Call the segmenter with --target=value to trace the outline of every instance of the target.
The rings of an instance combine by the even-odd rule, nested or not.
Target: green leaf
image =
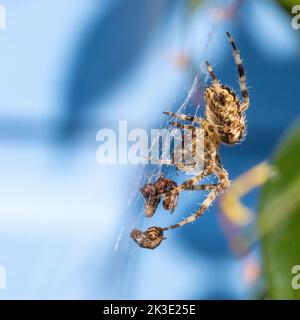
[[[295,274],[290,273],[294,265],[300,265],[300,123],[298,122],[288,133],[282,140],[273,158],[272,164],[277,172],[276,177],[267,182],[264,186],[262,190],[260,205],[260,213],[258,217],[258,226],[262,239],[262,248],[264,268],[267,282],[268,297],[272,299],[300,299],[300,290],[293,289],[291,282]]]

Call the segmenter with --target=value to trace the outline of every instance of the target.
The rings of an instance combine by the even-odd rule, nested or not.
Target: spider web
[[[172,218],[168,213],[161,213],[159,209],[153,219],[147,219],[144,215],[144,202],[139,190],[147,183],[155,181],[162,174],[170,178],[175,171],[174,166],[148,164],[142,167],[133,186],[133,190],[129,198],[125,215],[121,225],[118,229],[113,246],[113,254],[109,253],[109,261],[107,265],[109,266],[104,281],[109,281],[110,292],[105,294],[105,298],[122,299],[130,299],[134,298],[134,288],[140,253],[147,249],[140,248],[129,236],[132,229],[137,228],[144,231],[152,225],[166,226],[170,225],[174,218],[176,222],[185,217],[178,216],[178,210],[175,210]],[[214,49],[215,36],[219,28],[228,20],[233,16],[242,0],[221,0],[217,1],[208,1],[199,8],[193,15],[192,21],[187,26],[183,33],[185,38],[189,38],[194,42],[195,34],[201,44],[201,48],[188,50],[189,64],[187,72],[190,76],[189,87],[182,102],[176,110],[165,110],[191,115],[203,116],[204,106],[204,90],[209,81],[209,76],[204,61]],[[201,24],[202,30],[195,30],[196,21],[204,18],[205,21]],[[181,173],[175,181],[181,184],[180,179],[183,181],[189,178],[185,177],[184,173]],[[160,128],[172,129],[169,124],[170,118],[167,119]],[[192,54],[197,55],[197,59],[192,58]],[[162,156],[167,151],[162,150]],[[197,207],[201,203],[195,203]],[[184,213],[188,215],[189,211]],[[111,275],[113,275],[113,282]]]

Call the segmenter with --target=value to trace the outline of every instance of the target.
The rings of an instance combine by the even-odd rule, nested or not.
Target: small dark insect
[[[175,224],[165,228],[153,227],[144,232],[135,229],[131,234],[132,238],[142,247],[147,248],[154,248],[158,246],[164,238],[163,232],[169,230],[181,227],[198,219],[221,193],[228,187],[230,183],[227,172],[221,163],[219,152],[219,148],[221,144],[228,144],[233,145],[238,143],[242,140],[246,133],[246,126],[245,113],[249,106],[249,100],[244,69],[240,55],[232,38],[228,32],[227,35],[233,50],[233,55],[238,70],[240,87],[242,96],[242,100],[235,94],[231,88],[223,85],[218,81],[210,64],[206,62],[209,73],[212,79],[212,84],[205,91],[205,101],[206,109],[204,118],[190,116],[178,113],[168,112],[163,112],[174,119],[178,119],[186,121],[190,123],[189,125],[173,121],[170,124],[181,129],[203,130],[204,140],[204,151],[195,158],[195,167],[200,164],[204,167],[201,172],[178,186],[175,182],[164,177],[160,177],[157,182],[153,184],[149,184],[142,188],[142,192],[146,200],[145,211],[146,216],[151,217],[155,212],[162,197],[164,200],[164,208],[173,211],[176,206],[178,197],[180,192],[186,190],[210,190],[210,192],[198,210],[187,218]],[[218,183],[214,184],[198,184],[203,178],[207,177],[213,173],[218,179]],[[178,164],[171,162],[177,169],[186,172],[191,171],[191,166],[184,163]],[[193,140],[198,139],[197,136],[193,136]]]
[[[163,208],[173,213],[174,209],[175,210],[177,203],[179,192],[175,192],[171,194],[169,193],[172,191],[178,186],[176,182],[170,179],[166,179],[162,174],[155,183],[148,183],[142,188],[140,190],[145,200],[145,213],[146,217],[152,217],[154,214],[162,198],[163,200]]]
[[[145,206],[144,210],[146,217],[152,217],[154,214],[161,200],[161,199],[158,195],[155,185],[152,183],[148,183],[142,188],[140,190],[145,200]]]
[[[164,237],[162,228],[158,227],[151,227],[144,232],[143,232],[139,230],[135,229],[130,233],[130,235],[139,246],[145,248],[150,249],[154,249],[166,238]]]

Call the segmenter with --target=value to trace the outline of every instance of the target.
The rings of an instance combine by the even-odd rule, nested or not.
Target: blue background
[[[177,110],[184,99],[191,84],[191,75],[184,69],[177,67],[171,57],[174,52],[184,51],[202,71],[204,59],[210,60],[220,80],[238,90],[237,75],[225,31],[230,31],[236,40],[246,67],[251,103],[248,113],[248,136],[242,145],[221,149],[222,159],[232,179],[256,164],[270,156],[279,138],[299,114],[299,31],[291,29],[291,17],[272,1],[263,0],[241,1],[209,1],[194,12],[188,12],[186,0],[83,0],[1,1],[6,9],[7,28],[0,31],[0,245],[0,264],[6,268],[6,290],[0,290],[0,298],[35,299],[55,298],[60,299],[116,298],[135,299],[184,299],[247,298],[259,293],[259,284],[249,284],[245,279],[243,270],[250,258],[260,259],[258,248],[242,259],[238,259],[232,254],[218,218],[219,209],[215,204],[199,222],[168,234],[169,239],[154,251],[143,250],[137,247],[128,236],[129,231],[137,225],[148,226],[141,214],[142,198],[137,192],[145,177],[142,166],[122,165],[100,166],[96,161],[96,151],[99,145],[95,137],[100,128],[118,129],[118,120],[127,120],[129,128],[158,128],[165,124],[164,110]],[[163,225],[174,222],[195,209],[201,200],[197,194],[183,195],[173,218],[160,211],[151,223]],[[213,13],[216,8],[234,8],[235,4],[240,4],[230,19],[218,19]],[[258,192],[254,192],[245,198],[246,205],[255,211]]]

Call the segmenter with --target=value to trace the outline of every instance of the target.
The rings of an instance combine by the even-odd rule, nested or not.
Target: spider
[[[159,178],[161,185],[160,190],[157,186],[157,182],[146,186],[142,190],[146,201],[145,212],[147,216],[152,216],[156,210],[161,197],[168,200],[171,204],[171,212],[175,209],[177,202],[177,198],[180,192],[186,190],[210,190],[208,195],[196,212],[176,224],[163,228],[154,226],[143,232],[134,228],[130,235],[136,241],[138,245],[144,248],[154,249],[165,239],[164,235],[164,231],[175,229],[193,222],[200,217],[213,202],[217,196],[221,194],[230,184],[227,171],[221,163],[219,153],[219,148],[221,144],[233,145],[242,141],[246,134],[246,126],[245,113],[249,106],[249,97],[246,84],[246,79],[243,65],[239,52],[231,35],[227,32],[228,37],[233,50],[233,55],[239,76],[239,83],[242,97],[241,101],[231,88],[223,85],[218,81],[210,64],[206,61],[207,68],[212,80],[212,84],[205,89],[205,102],[206,108],[204,118],[186,115],[180,113],[166,112],[163,113],[170,116],[174,119],[183,120],[190,124],[184,124],[174,121],[170,124],[181,129],[202,129],[204,136],[204,153],[196,160],[203,163],[203,168],[201,172],[180,185],[169,179],[162,177]],[[218,180],[217,184],[198,184],[202,179],[214,173]],[[186,172],[190,170],[190,165],[181,164],[180,166],[171,161],[168,163],[174,165],[180,170]]]

